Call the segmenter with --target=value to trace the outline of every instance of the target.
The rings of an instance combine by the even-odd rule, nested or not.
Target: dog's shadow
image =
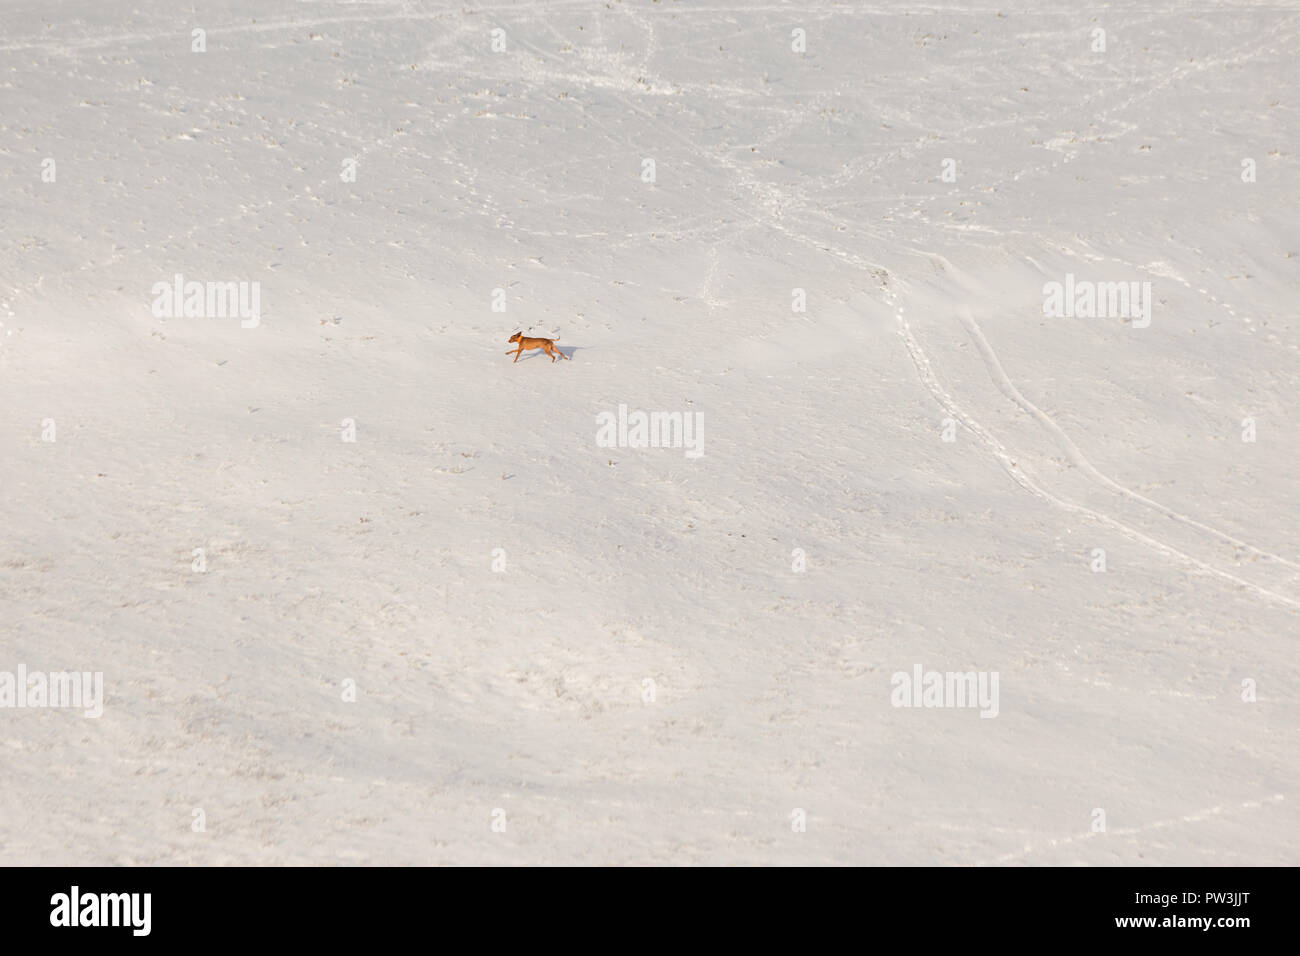
[[[555,349],[564,355],[566,359],[572,360],[573,356],[572,353],[579,351],[588,350],[592,347],[562,346],[556,344]],[[520,363],[535,357],[546,357],[545,351],[541,349],[526,351],[519,359]]]

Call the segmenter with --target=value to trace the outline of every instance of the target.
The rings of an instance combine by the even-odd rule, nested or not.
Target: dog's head
[[[510,337],[508,341],[513,343],[519,341],[522,336],[522,332],[516,332]]]

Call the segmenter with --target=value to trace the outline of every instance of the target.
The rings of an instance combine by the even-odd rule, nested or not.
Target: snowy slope
[[[1119,7],[703,2],[197,2],[2,1],[0,21],[0,669],[103,671],[103,717],[59,709],[0,709],[0,863],[1297,864],[1300,561],[1297,98],[1300,3]],[[892,706],[891,675],[914,668],[999,673],[999,714]],[[1152,283],[1152,322],[1045,316],[1043,286],[1067,278]],[[703,451],[598,446],[597,416],[619,408],[702,415]],[[259,282],[261,321],[154,315],[154,283]],[[519,328],[559,337],[570,362],[504,354]]]

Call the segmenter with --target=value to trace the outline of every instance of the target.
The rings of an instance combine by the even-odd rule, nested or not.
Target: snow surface
[[[0,709],[0,863],[1297,864],[1300,558],[1297,104],[1300,3],[995,4],[660,2],[499,3],[2,0],[0,16],[0,669],[103,671],[106,700],[99,720],[65,709]],[[893,707],[890,675],[914,668],[1000,674],[1000,713]],[[1043,284],[1083,279],[1152,282],[1152,323],[1043,316]],[[153,284],[186,279],[261,283],[261,323],[153,315]],[[702,414],[704,450],[598,447],[596,415],[619,408]],[[517,329],[556,333],[571,362],[505,354]]]

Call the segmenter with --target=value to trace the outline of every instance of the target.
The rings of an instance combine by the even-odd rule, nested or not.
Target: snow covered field
[[[875,3],[597,0],[505,3],[0,0],[0,863],[84,864],[1300,864],[1300,423],[1300,225],[1300,3]],[[700,423],[696,447],[605,447],[597,419],[622,407]],[[979,675],[997,706],[895,707],[915,669]],[[102,716],[32,697],[24,672],[103,672]],[[571,362],[504,354],[518,329],[559,339]],[[176,278],[203,284],[196,317],[168,293]],[[216,315],[205,284],[259,309]],[[1069,315],[1044,315],[1050,282],[1071,290]]]

